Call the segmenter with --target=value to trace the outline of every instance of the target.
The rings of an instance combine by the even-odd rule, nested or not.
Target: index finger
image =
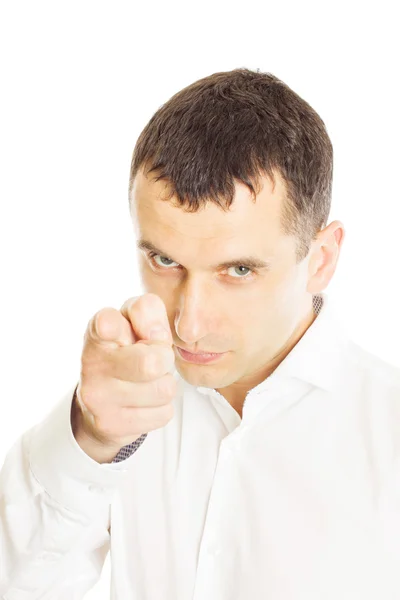
[[[122,346],[126,346],[134,344],[137,340],[130,323],[118,310],[112,307],[107,307],[98,311],[89,322],[84,336],[85,342],[106,348],[116,348]]]
[[[165,340],[161,338],[155,338],[160,341],[164,341],[169,344],[173,344],[173,338],[169,324],[167,312],[165,304],[158,295],[151,293],[147,293],[141,296],[129,298],[120,309],[122,314],[130,323],[134,332],[140,340],[149,340],[151,330],[162,328],[167,331],[167,336]]]

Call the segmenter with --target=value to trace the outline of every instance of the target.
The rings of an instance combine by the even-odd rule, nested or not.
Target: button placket
[[[226,487],[224,483],[225,468],[229,468],[229,461],[234,456],[235,448],[239,441],[242,434],[238,428],[221,441],[219,453],[212,490],[209,500],[209,504],[201,544],[195,583],[195,592],[192,600],[202,599],[209,596],[209,592],[214,586],[212,578],[218,576],[215,570],[218,563],[218,557],[223,553],[223,547],[218,536],[218,515],[227,500]]]

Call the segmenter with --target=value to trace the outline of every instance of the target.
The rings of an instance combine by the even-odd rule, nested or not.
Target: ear
[[[308,272],[309,279],[308,280],[307,291],[312,294],[316,294],[322,291],[327,287],[335,272],[345,235],[345,230],[343,224],[339,221],[335,220],[317,234],[317,238],[313,242],[309,263]]]

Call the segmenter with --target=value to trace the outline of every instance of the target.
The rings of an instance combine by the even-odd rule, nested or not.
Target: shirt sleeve
[[[80,600],[99,579],[110,547],[110,507],[112,499],[127,472],[133,457],[113,463],[98,464],[81,449],[73,434],[70,416],[73,396],[76,388],[76,383],[42,421],[21,435],[7,453],[0,471],[0,598],[7,600],[38,600],[45,597],[61,600]]]
[[[137,451],[137,450],[146,438],[148,433],[144,433],[135,441],[127,445],[122,447],[112,461],[112,463],[119,462],[125,460],[130,457],[133,453]]]

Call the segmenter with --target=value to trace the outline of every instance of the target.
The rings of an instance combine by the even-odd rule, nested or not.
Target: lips
[[[179,347],[176,347],[179,354],[186,362],[201,364],[206,364],[221,359],[226,353],[198,353],[196,354],[188,352]]]
[[[181,347],[177,347],[187,353],[192,355],[195,356],[214,356],[220,354],[222,353],[209,352],[203,351],[205,352],[199,352],[195,353]]]

